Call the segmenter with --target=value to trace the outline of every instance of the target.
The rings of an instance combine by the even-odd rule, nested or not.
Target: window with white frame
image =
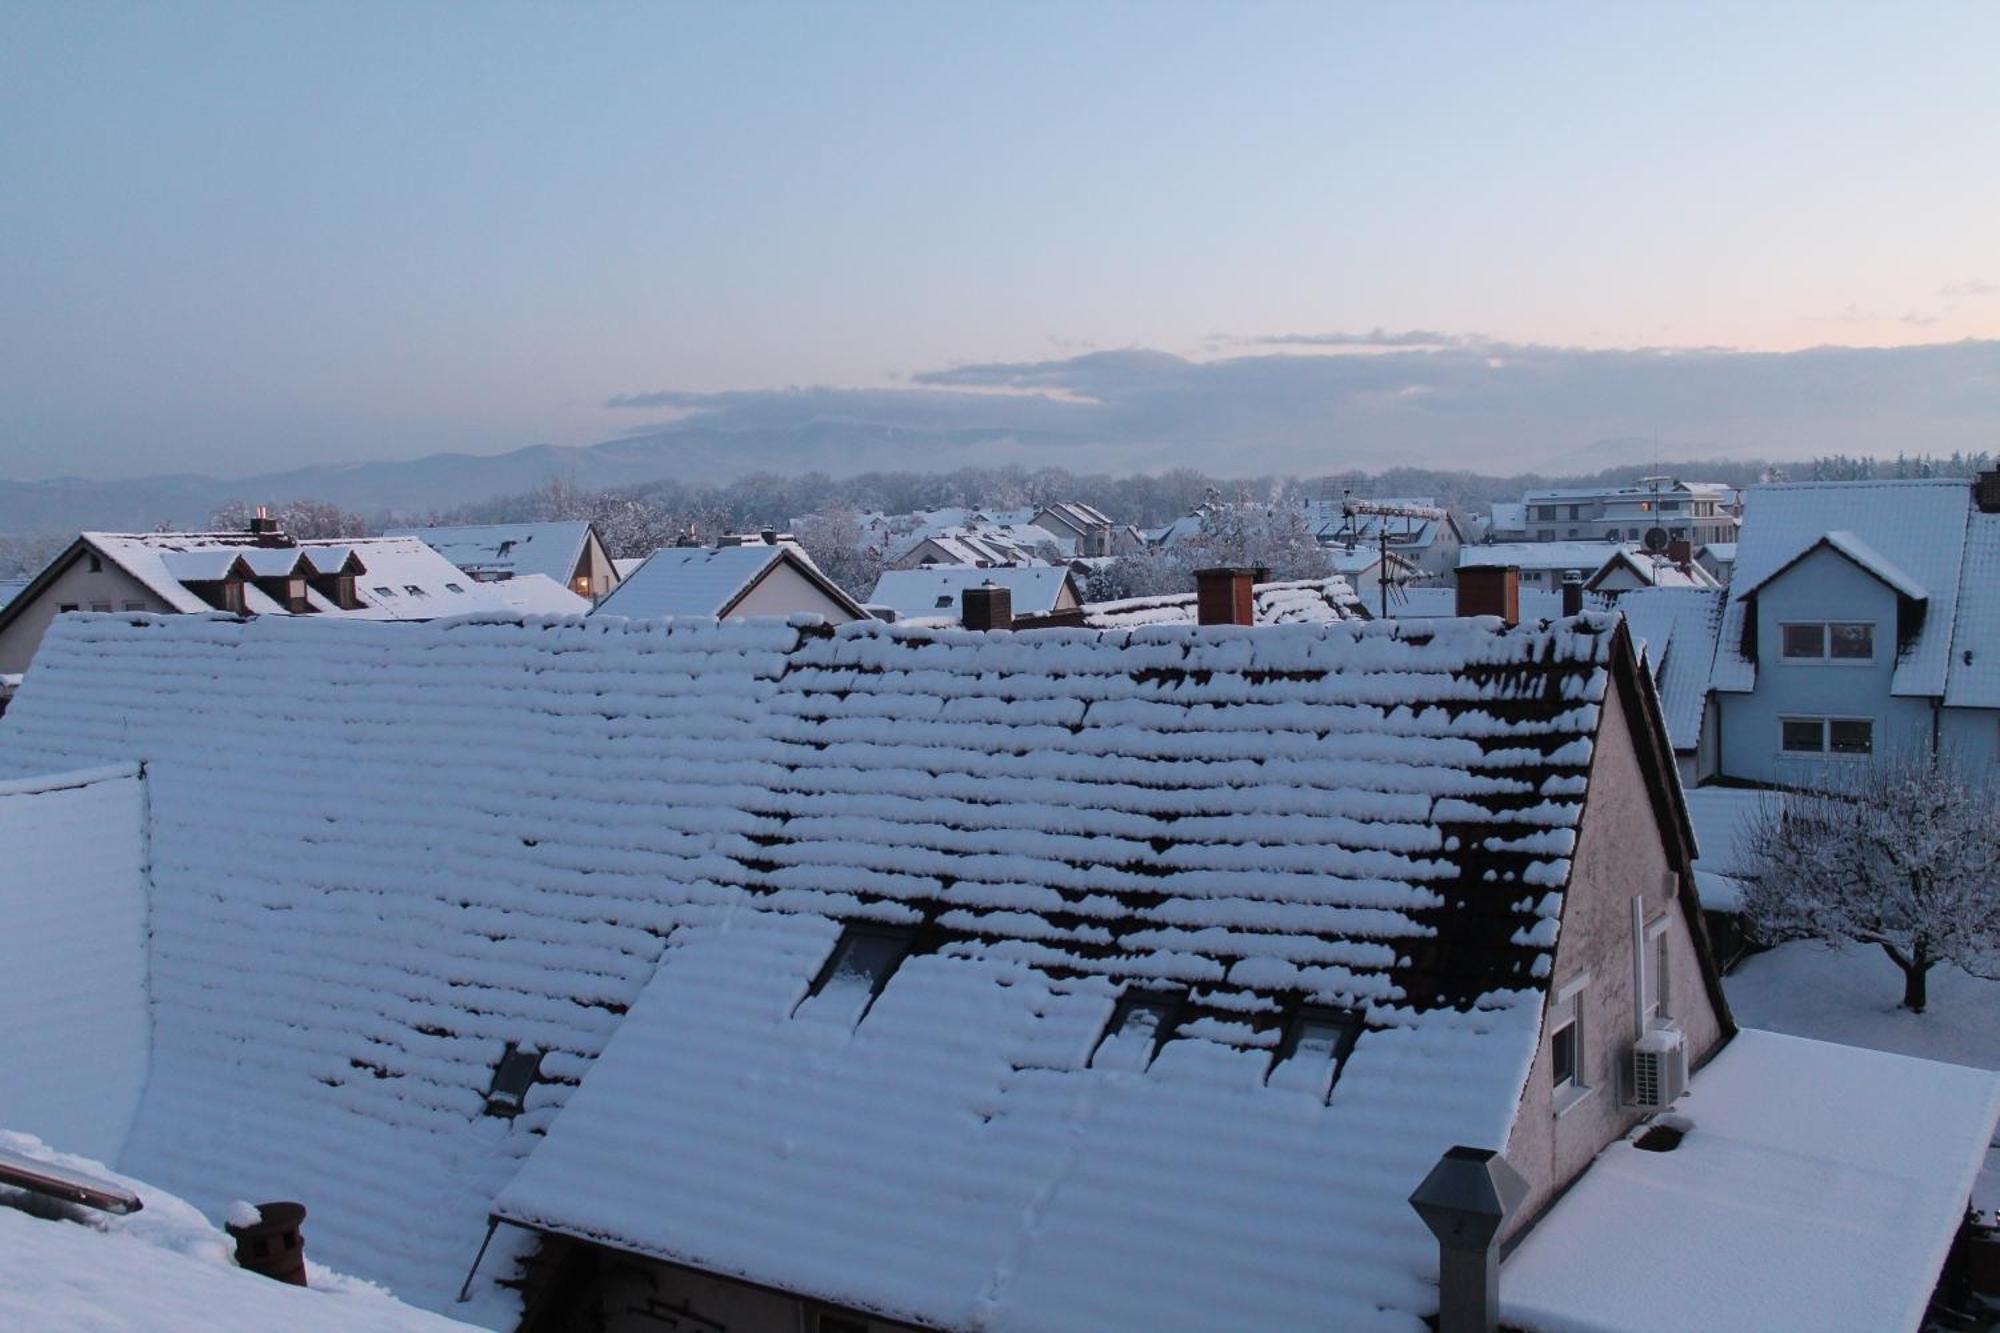
[[[1657,1021],[1671,1019],[1669,917],[1662,915],[1645,926],[1646,962],[1642,1000],[1642,1010],[1648,1029]]]
[[[1785,754],[1828,755],[1840,757],[1865,757],[1873,754],[1873,722],[1866,718],[1792,717],[1781,718],[1780,748]]]
[[[1585,1070],[1587,1050],[1584,1006],[1581,1002],[1590,982],[1590,975],[1586,973],[1558,989],[1550,1009],[1549,1026],[1550,1063],[1555,1109],[1559,1113],[1582,1098],[1590,1090]]]
[[[1833,663],[1856,664],[1872,662],[1874,658],[1874,625],[1870,622],[1785,622],[1780,625],[1782,659],[1789,663]]]

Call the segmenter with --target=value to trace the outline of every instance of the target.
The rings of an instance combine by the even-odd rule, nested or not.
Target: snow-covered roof
[[[1683,589],[1713,589],[1721,586],[1716,578],[1699,564],[1690,564],[1684,567],[1662,556],[1620,548],[1602,566],[1585,580],[1586,587],[1594,590],[1617,570],[1626,570],[1646,588]]]
[[[1738,542],[1711,542],[1703,544],[1700,548],[1700,552],[1709,556],[1719,563],[1732,563],[1736,560]]]
[[[1333,571],[1348,576],[1363,575],[1375,570],[1384,563],[1381,550],[1378,546],[1362,544],[1353,547],[1335,545],[1324,548],[1324,554]],[[1387,553],[1387,563],[1393,579],[1415,568],[1412,562],[1392,549]]]
[[[935,617],[957,618],[962,590],[990,582],[1009,589],[1015,615],[1049,613],[1056,609],[1066,588],[1074,589],[1068,566],[1002,566],[990,568],[938,565],[910,569],[883,571],[867,601],[895,609],[899,619]]]
[[[236,1196],[309,1199],[316,1252],[441,1309],[473,1258],[491,1202],[538,1143],[556,1166],[523,1173],[505,1203],[515,1215],[875,1308],[1047,1327],[1145,1310],[1160,1327],[1204,1325],[1225,1294],[1245,1327],[1410,1325],[1435,1303],[1435,1246],[1403,1199],[1446,1145],[1503,1142],[1530,1059],[1615,639],[1611,616],[1505,631],[1492,620],[986,634],[812,621],[460,620],[413,626],[132,615],[61,617],[0,731],[0,772],[34,772],[138,758],[149,762],[154,1049],[126,1165],[210,1207]],[[922,924],[917,949],[854,1037],[785,1018],[849,920]],[[1181,1022],[1148,1075],[1083,1067],[1120,987],[1189,987]],[[1309,1063],[1264,1080],[1293,1003],[1352,1006],[1369,1021],[1329,1104]],[[479,1114],[506,1042],[539,1049],[543,1074],[511,1123]],[[701,1130],[701,1153],[616,1153],[635,1128],[630,1089],[668,1086],[649,1141]],[[607,1067],[604,1092],[557,1115],[631,1006],[631,1057]],[[1466,916],[1440,916],[1447,889],[1492,898]],[[699,1086],[677,1080],[721,1058],[729,1074]],[[1441,928],[1466,948],[1425,948]]]
[[[0,608],[4,606],[28,586],[29,579],[0,579]]]
[[[857,619],[865,614],[854,600],[817,569],[802,548],[791,542],[767,543],[760,541],[721,547],[667,547],[656,551],[598,605],[597,614],[638,619],[679,616],[729,616],[746,595],[780,563],[790,564]]]
[[[1519,502],[1494,502],[1490,507],[1490,529],[1505,532],[1518,532],[1525,528],[1526,505]]]
[[[1693,1126],[1673,1151],[1651,1153],[1624,1141],[1610,1146],[1528,1235],[1500,1271],[1501,1322],[1534,1333],[1651,1333],[1668,1326],[1712,1333],[1762,1333],[1777,1328],[1916,1330],[1923,1317],[2000,1111],[2000,1080],[1988,1071],[1745,1029],[1699,1073],[1675,1111]]]
[[[1965,479],[1916,480],[1768,484],[1749,488],[1713,682],[1716,689],[1744,693],[1756,686],[1756,664],[1741,652],[1745,609],[1752,596],[1774,576],[1824,541],[1905,595],[1924,598],[1927,608],[1921,627],[1899,656],[1891,687],[1896,695],[1943,695],[1945,689],[1972,490]]]
[[[463,571],[498,577],[538,573],[567,586],[583,557],[592,526],[586,521],[553,521],[476,525],[460,525],[389,529],[384,535],[417,537]]]
[[[82,1221],[37,1217],[12,1205],[21,1193],[0,1186],[0,1327],[96,1333],[154,1333],[198,1330],[211,1333],[467,1333],[469,1326],[396,1301],[378,1288],[323,1267],[313,1259],[311,1208],[305,1226],[309,1286],[301,1289],[236,1267],[233,1240],[185,1201],[82,1157],[55,1151],[31,1136],[0,1130],[0,1147],[28,1158],[92,1175],[139,1195],[141,1209],[122,1216],[77,1212]]]
[[[2000,514],[1975,512],[1969,515],[1945,703],[1957,707],[2000,708]]]
[[[506,610],[528,615],[582,615],[591,612],[592,600],[570,590],[566,583],[559,582],[542,573],[528,573],[482,584],[482,590]]]
[[[221,579],[240,567],[274,575],[290,573],[302,555],[320,573],[336,573],[352,555],[364,569],[354,582],[359,607],[342,609],[315,590],[307,595],[313,614],[349,619],[421,620],[506,609],[507,605],[419,540],[412,537],[354,538],[298,541],[294,546],[260,547],[252,535],[237,533],[165,533],[121,534],[85,532],[82,541],[141,582],[176,611],[199,614],[216,608],[186,587],[184,582]],[[288,615],[289,609],[254,586],[245,586],[245,609],[255,615]]]
[[[1726,596],[1722,588],[1655,587],[1633,590],[1620,595],[1615,605],[1626,617],[1636,641],[1642,646],[1659,692],[1665,722],[1675,751],[1692,751],[1699,741]]]
[[[1390,618],[1421,619],[1451,618],[1458,616],[1456,587],[1447,586],[1405,586],[1394,589],[1390,602]],[[1562,596],[1560,591],[1524,586],[1518,589],[1519,614],[1525,622],[1558,619],[1562,614]],[[1605,605],[1604,599],[1595,595],[1586,595],[1585,604],[1587,608],[1598,609]]]
[[[1619,551],[1638,553],[1643,549],[1634,544],[1622,544],[1603,541],[1556,541],[1497,543],[1463,546],[1459,554],[1458,567],[1513,566],[1526,570],[1578,570],[1587,576],[1600,568]]]
[[[1308,623],[1368,618],[1366,610],[1346,577],[1336,576],[1327,579],[1278,581],[1253,586],[1253,612],[1256,625]],[[1196,622],[1198,611],[1195,593],[1181,593],[1085,604],[1084,623],[1096,629],[1125,629],[1148,625],[1188,625]]]
[[[1770,792],[1753,789],[1711,786],[1684,789],[1683,793],[1698,847],[1694,870],[1699,897],[1704,909],[1733,912],[1741,908],[1742,878],[1748,869],[1746,837],[1763,803],[1774,798]]]
[[[960,564],[1009,564],[1044,563],[1035,553],[1043,545],[1053,546],[1065,554],[1074,553],[1075,539],[1029,525],[982,524],[974,527],[961,526],[926,530],[905,541],[895,559],[903,560],[928,542],[934,546],[939,563]]]

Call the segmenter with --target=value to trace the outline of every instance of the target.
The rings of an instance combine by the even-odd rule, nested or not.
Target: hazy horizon
[[[922,438],[954,429],[1019,434],[1018,457],[1096,471],[1186,465],[1251,472],[1410,463],[1522,471],[1608,438],[1735,457],[1991,448],[2000,430],[2000,183],[1985,169],[2000,111],[2000,10],[1987,6],[1296,7],[1274,5],[546,7],[33,4],[0,0],[7,114],[0,118],[0,476],[114,478],[193,472],[227,478],[315,465],[590,444],[690,420],[770,443],[769,467],[796,466],[783,441],[816,421],[911,433],[905,466],[950,468],[981,460]]]

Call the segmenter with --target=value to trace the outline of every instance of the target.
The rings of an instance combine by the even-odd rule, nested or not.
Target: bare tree
[[[371,534],[371,525],[360,515],[346,511],[331,503],[305,498],[299,498],[267,508],[268,515],[277,520],[281,531],[295,538],[308,539],[359,537]],[[254,506],[242,501],[228,501],[214,510],[209,519],[210,531],[240,532],[246,529],[255,511]]]
[[[835,509],[802,518],[795,526],[794,534],[802,548],[820,570],[858,601],[870,596],[883,568],[884,552],[880,543],[871,543],[854,512],[844,509]]]
[[[1803,938],[1878,945],[1905,975],[1903,1006],[1920,1014],[1926,1006],[1928,972],[1940,961],[1954,964],[1974,974],[2000,980],[2000,814],[1993,785],[1969,778],[1948,760],[1914,755],[1879,757],[1828,790],[1776,793],[1764,801],[1748,826],[1744,913],[1752,933],[1768,943]]]

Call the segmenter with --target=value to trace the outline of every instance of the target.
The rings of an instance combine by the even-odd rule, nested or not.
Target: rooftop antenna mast
[[[1343,498],[1342,512],[1351,529],[1356,516],[1374,516],[1381,519],[1398,518],[1434,521],[1445,518],[1445,510],[1435,506],[1354,499],[1349,492]],[[1387,537],[1388,525],[1386,521],[1376,523],[1379,558],[1378,588],[1380,595],[1381,618],[1388,618],[1389,590],[1391,581]]]

